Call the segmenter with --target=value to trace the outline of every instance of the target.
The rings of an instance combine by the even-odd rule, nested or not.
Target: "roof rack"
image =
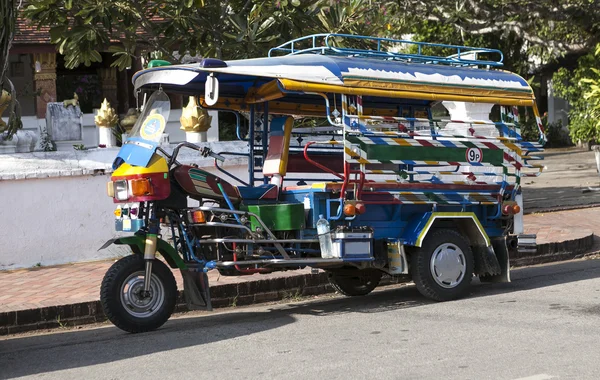
[[[292,40],[269,50],[268,56],[283,55],[314,54],[345,56],[391,60],[428,64],[440,64],[454,66],[479,66],[498,67],[503,66],[503,54],[500,50],[484,48],[410,41],[386,38],[329,33],[310,35]],[[428,48],[440,48],[449,50],[449,56],[430,55],[422,52]],[[411,48],[416,49],[416,53],[407,53],[391,51],[390,48]],[[479,54],[490,54],[499,56],[498,60],[479,59]],[[359,48],[343,47],[348,46],[367,46],[370,48]]]

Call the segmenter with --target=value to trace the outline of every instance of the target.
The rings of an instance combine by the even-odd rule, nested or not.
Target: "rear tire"
[[[120,259],[111,266],[105,275],[101,285],[100,298],[104,313],[113,324],[122,330],[132,333],[137,333],[155,330],[164,324],[174,311],[177,298],[177,285],[172,272],[162,261],[154,260],[152,268],[150,295],[144,297],[142,293],[144,284],[145,261],[142,255],[135,254]]]
[[[454,230],[442,229],[433,231],[424,239],[422,247],[414,249],[411,262],[411,269],[413,280],[421,294],[436,301],[446,301],[456,299],[466,295],[473,276],[474,261],[472,252],[468,242],[463,236]]]
[[[382,272],[375,270],[356,270],[356,273],[330,271],[328,276],[331,284],[337,291],[346,296],[363,296],[368,294],[374,290],[379,284],[382,276]]]

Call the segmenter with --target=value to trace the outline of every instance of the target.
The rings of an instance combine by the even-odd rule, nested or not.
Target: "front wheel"
[[[442,229],[431,232],[425,239],[422,246],[414,250],[412,257],[411,269],[413,280],[421,294],[436,301],[446,301],[456,299],[466,295],[472,279],[474,264],[473,254],[468,242],[463,236],[454,230]]]
[[[348,296],[363,296],[368,294],[374,290],[379,285],[382,275],[380,271],[366,269],[364,270],[358,270],[350,272],[343,272],[329,271],[329,280],[331,285],[342,294]]]
[[[145,261],[142,255],[136,255],[127,256],[119,260],[112,265],[104,276],[101,286],[100,299],[105,314],[114,325],[127,332],[136,333],[154,330],[163,325],[169,318],[174,310],[177,297],[177,285],[171,270],[162,262],[158,260],[153,261],[149,295],[144,293],[144,283]]]

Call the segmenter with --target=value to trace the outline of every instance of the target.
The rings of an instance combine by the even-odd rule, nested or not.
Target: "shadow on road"
[[[600,191],[595,191],[583,192],[584,189],[588,189],[589,186],[576,185],[578,186],[544,187],[530,187],[524,186],[523,191],[524,207],[527,213],[539,212],[544,210],[565,209],[576,207],[596,205],[600,204]],[[593,185],[595,189],[598,185]]]
[[[113,327],[22,337],[0,341],[0,379],[7,379],[105,363],[182,348],[229,340],[278,328],[295,322],[299,314],[319,317],[347,313],[379,313],[426,306],[433,304],[421,296],[414,286],[400,286],[377,291],[366,297],[342,298],[328,298],[252,310],[242,309],[216,314],[196,316],[171,320],[158,331],[142,334],[127,334]],[[600,276],[600,260],[586,260],[520,269],[513,272],[513,282],[509,284],[481,284],[475,279],[469,300],[585,280]],[[455,307],[461,307],[461,300],[454,302]]]

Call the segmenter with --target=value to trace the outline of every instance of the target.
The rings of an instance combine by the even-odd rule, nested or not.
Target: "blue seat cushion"
[[[264,184],[264,185],[253,187],[238,186],[238,190],[242,199],[247,200],[275,200],[278,198],[278,194],[279,190],[277,185],[272,184]]]

